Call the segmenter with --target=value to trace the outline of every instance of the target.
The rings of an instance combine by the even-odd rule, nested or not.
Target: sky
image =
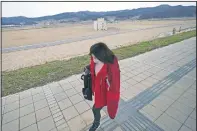
[[[135,9],[143,7],[152,7],[157,6],[163,4],[168,4],[172,6],[180,5],[187,6],[192,5],[196,6],[196,3],[194,2],[2,2],[2,17],[24,16],[27,17],[37,17],[49,15],[54,15],[60,13],[69,12],[88,11],[111,11],[129,9]]]

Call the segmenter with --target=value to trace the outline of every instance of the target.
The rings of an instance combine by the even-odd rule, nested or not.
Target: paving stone
[[[57,100],[55,99],[54,95],[50,94],[51,95],[46,96],[46,98],[48,102],[55,101]]]
[[[194,84],[190,87],[195,90],[196,90],[196,82],[194,82]]]
[[[144,71],[143,74],[147,75],[149,77],[153,75],[153,73],[146,71]]]
[[[45,107],[48,106],[46,99],[44,99],[39,101],[35,103],[34,102],[34,106],[36,111]]]
[[[88,110],[89,109],[90,109],[89,105],[84,101],[83,101],[79,103],[75,105],[74,105],[77,110],[80,114]]]
[[[186,77],[182,77],[179,81],[175,83],[175,86],[180,87],[185,87],[187,90],[194,82],[195,81]]]
[[[167,96],[166,96],[162,94],[161,94],[155,99],[161,100],[159,101],[163,101],[161,102],[167,105],[172,105],[170,104],[174,103],[175,100],[172,99]]]
[[[70,131],[69,127],[64,128],[57,131]]]
[[[41,94],[43,91],[42,87],[38,87],[36,88],[31,88],[31,91],[32,95]]]
[[[157,108],[158,109],[162,111],[166,111],[167,109],[167,107],[168,109],[170,105],[168,104],[163,103],[162,101],[158,99],[154,99],[150,104]]]
[[[56,101],[55,97],[53,95],[49,95],[47,96],[46,97],[47,101],[49,102]]]
[[[112,131],[124,131],[120,128],[122,127],[117,126],[119,127],[117,127]]]
[[[70,101],[74,104],[78,103],[84,100],[83,99],[79,94],[75,94],[77,95],[74,95],[70,97]]]
[[[63,110],[71,106],[72,106],[72,104],[70,100],[68,99],[64,99],[66,100],[59,101],[58,104],[61,110]]]
[[[59,86],[57,87],[51,87],[51,92],[52,90],[53,94],[57,94],[63,92],[63,89]]]
[[[12,111],[7,113],[3,115],[3,119],[2,124],[4,124],[14,120],[18,118],[19,118],[19,109]]]
[[[55,109],[57,110],[51,110],[52,114],[55,114],[62,111],[59,109]]]
[[[194,95],[188,92],[186,92],[180,97],[184,97],[191,101],[197,102],[196,101],[196,95]]]
[[[190,116],[190,114],[193,110],[193,108],[192,108],[177,101],[176,102],[171,105],[171,106],[175,108],[183,113],[188,116],[189,114]]]
[[[120,77],[120,81],[123,82],[129,79],[130,78],[124,75],[121,75]]]
[[[183,124],[187,118],[189,116],[187,116],[175,108],[171,107],[166,111],[167,114],[176,120]]]
[[[2,114],[4,114],[4,112],[5,106],[2,106],[1,110],[2,108]]]
[[[157,72],[161,71],[161,69],[156,67],[151,67],[151,68],[147,70],[149,72],[153,74],[157,73]]]
[[[177,90],[176,92],[176,88],[170,88],[161,93],[163,94],[175,100],[176,100],[180,97],[182,93],[180,93],[180,90]]]
[[[22,99],[23,99],[27,97],[31,97],[32,95],[31,96],[31,91],[29,90],[27,90],[19,93],[20,95],[19,94],[21,100]]]
[[[140,82],[142,84],[148,87],[148,88],[153,86],[152,82],[151,84],[150,81],[144,80]]]
[[[85,101],[90,107],[91,108],[92,108],[94,104],[93,101]],[[93,99],[94,99],[94,98],[93,97]]]
[[[53,114],[53,118],[55,118],[59,116],[63,115],[62,112],[57,112],[59,113]]]
[[[121,85],[121,87],[127,89],[132,87],[129,83],[125,82],[122,82]]]
[[[77,81],[73,81],[69,83],[74,87],[78,87],[76,86],[81,85],[81,81],[80,83],[79,80],[75,80]]]
[[[60,92],[62,93],[55,94],[54,97],[55,97],[57,102],[67,98],[67,96],[65,92]]]
[[[54,97],[52,91],[50,92],[45,92],[45,97],[48,99],[53,99]]]
[[[164,114],[161,115],[155,122],[156,124],[165,130],[168,129],[166,130],[173,131],[178,131],[181,126],[181,123],[177,121],[171,117],[164,113]]]
[[[116,122],[112,122],[106,126],[103,127],[101,124],[101,128],[105,131],[110,131],[117,127]]]
[[[156,74],[155,74],[150,77],[159,81],[163,80],[165,77],[161,76],[159,76]]]
[[[74,88],[77,92],[78,93],[82,93],[82,88],[84,88],[84,84],[82,83],[83,84],[76,86],[78,87],[74,87]]]
[[[74,75],[73,75],[69,77],[68,76],[67,81],[72,82],[77,80],[77,77]]]
[[[137,75],[141,73],[142,72],[137,71],[134,69],[135,70],[130,71],[133,75]]]
[[[63,114],[59,116],[55,118],[54,117],[54,121],[57,122],[62,119],[64,119]]]
[[[58,130],[61,130],[68,127],[69,126],[65,123],[57,127]]]
[[[154,117],[147,113],[142,109],[143,110],[140,110],[141,115],[142,114],[150,120],[154,122],[157,118]]]
[[[195,108],[196,106],[196,102],[186,98],[182,97],[180,97],[177,101],[192,108]]]
[[[145,80],[152,84],[158,83],[159,81],[158,80],[151,77],[149,77],[146,79]]]
[[[30,104],[26,106],[20,108],[20,117],[24,116],[33,112],[34,112],[34,108],[33,104]]]
[[[52,111],[59,109],[59,108],[58,104],[57,106],[53,106],[52,108],[49,109]]]
[[[49,88],[53,87],[51,88],[55,87],[59,87],[60,86],[58,82],[53,82],[49,84],[48,83]]]
[[[5,105],[4,113],[6,113],[14,110],[19,109],[19,101],[18,101]]]
[[[132,93],[132,91],[135,90],[131,88],[126,90],[120,93],[122,94],[120,95],[122,99],[126,101],[130,100],[136,96],[137,95]]]
[[[66,91],[67,96],[70,97],[78,93],[77,92],[74,88],[72,89],[70,89]]]
[[[69,83],[64,83],[66,84],[61,84],[62,89],[65,91],[70,90],[68,89],[73,89],[72,85]]]
[[[187,89],[187,93],[189,93],[193,96],[196,96],[196,89],[192,88],[194,86],[190,86],[192,87],[188,90]]]
[[[2,97],[1,100],[2,102],[2,106],[5,106],[6,102],[6,97]]]
[[[140,82],[145,79],[143,78],[138,75],[131,78],[137,82]]]
[[[51,113],[48,107],[46,107],[41,109],[37,111],[36,112],[36,117],[37,121],[39,121],[48,117],[51,116]]]
[[[185,125],[194,131],[196,131],[196,120],[190,117],[186,120]]]
[[[194,119],[196,119],[196,107],[191,114],[190,117]]]
[[[124,70],[128,72],[129,72],[134,68],[136,67],[125,67]]]
[[[10,95],[6,97],[6,104],[12,103],[18,101],[19,101],[19,94],[12,94],[14,95]]]
[[[62,84],[66,84],[70,82],[66,79],[62,79],[64,80],[61,80],[57,83]]]
[[[68,121],[68,124],[71,130],[72,131],[77,131],[81,130],[86,127],[86,124],[85,123],[80,116],[78,116]]]
[[[55,123],[56,126],[59,126],[66,123],[65,119],[64,118],[56,122]]]
[[[33,103],[32,97],[27,97],[29,98],[25,98],[21,100],[20,101],[20,107],[22,107]]]
[[[100,111],[101,115],[101,119],[107,116],[107,115],[103,110],[103,109]]]
[[[30,113],[32,114],[29,114],[23,117],[20,117],[20,129],[22,129],[31,125],[35,123],[36,123],[35,113]]]
[[[137,75],[139,77],[143,79],[143,80],[149,77],[149,76],[144,73],[141,73]]]
[[[38,127],[39,131],[47,131],[51,130],[55,128],[55,123],[54,125],[53,118],[51,117],[47,117],[49,118],[46,118],[38,122]]]
[[[54,104],[49,105],[50,109],[56,107],[58,107],[58,105],[56,101]]]
[[[87,111],[82,114],[81,113],[81,118],[85,121],[87,125],[91,124],[93,122],[94,118],[92,110],[91,109]]]
[[[38,131],[37,126],[38,125],[34,124],[32,125],[27,127],[21,130],[22,131]]]
[[[140,90],[143,91],[147,89],[148,89],[148,87],[140,83],[135,84],[132,88],[135,88]]]
[[[74,107],[75,106],[73,106],[68,108],[64,110],[63,109],[63,114],[66,120],[67,121],[79,115],[79,113],[77,111]]]
[[[163,112],[153,106],[149,104],[147,105],[141,109],[145,110],[143,111],[150,115],[156,119],[160,117],[160,116]]]
[[[2,131],[19,131],[19,119],[17,119],[13,121],[6,124],[3,124],[2,127]]]
[[[193,131],[191,129],[183,125],[179,131]]]
[[[125,81],[126,82],[132,86],[133,85],[137,84],[138,82],[131,78]]]
[[[134,76],[135,76],[135,75],[129,72],[125,72],[127,73],[122,74],[128,78],[130,78]]]
[[[41,93],[39,93],[33,96],[33,101],[36,102],[40,100],[41,100],[45,99],[45,95],[42,91]]]

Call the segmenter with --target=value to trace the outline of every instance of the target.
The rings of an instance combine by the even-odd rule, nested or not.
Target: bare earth
[[[196,20],[173,20],[153,21],[144,21],[134,21],[136,22],[126,21],[113,24],[108,24],[109,32],[113,32],[115,30],[125,31],[131,29],[142,29],[161,26],[169,25],[169,27],[153,28],[152,29],[135,31],[127,33],[108,36],[103,37],[99,38],[80,41],[77,42],[67,43],[60,45],[36,49],[26,50],[8,53],[2,53],[2,70],[5,71],[15,70],[20,68],[32,66],[42,64],[50,61],[57,60],[69,59],[69,58],[85,54],[87,54],[91,45],[97,42],[101,41],[106,43],[111,48],[115,48],[120,45],[134,44],[141,41],[150,40],[156,38],[159,34],[167,32],[171,32],[173,28],[179,29],[180,25],[182,29],[185,28],[196,26]],[[103,34],[102,30],[97,32],[93,30],[93,25],[91,24],[89,25],[74,25],[70,27],[45,28],[41,29],[22,30],[14,31],[8,31],[2,32],[2,47],[5,48],[16,46],[20,46],[32,44],[36,44],[46,42],[51,42],[60,40],[64,40],[70,38],[76,38],[82,36],[86,36],[96,34]]]

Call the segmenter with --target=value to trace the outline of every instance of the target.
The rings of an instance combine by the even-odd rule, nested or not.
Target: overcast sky
[[[87,11],[111,11],[118,10],[131,9],[143,7],[152,7],[157,6],[163,4],[168,4],[173,6],[177,5],[181,5],[185,6],[192,5],[196,6],[196,3],[194,2],[2,2],[2,16],[5,17],[17,16],[36,17],[50,15],[52,15],[60,13],[67,12]]]

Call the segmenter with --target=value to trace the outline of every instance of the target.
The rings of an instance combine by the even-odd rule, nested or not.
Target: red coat
[[[117,106],[120,98],[120,71],[118,61],[116,57],[115,56],[114,63],[112,64],[104,64],[104,65],[97,75],[96,77],[95,74],[95,65],[93,61],[93,59],[91,56],[90,69],[92,77],[92,89],[94,94],[95,102],[95,107],[98,108],[105,106],[110,109],[110,112],[108,111],[109,114],[111,112],[112,114],[111,115],[115,117],[117,110],[118,107],[116,106],[112,106],[113,109],[110,108],[110,102],[114,103],[114,101]],[[110,85],[110,89],[109,91],[107,90],[108,86],[107,82],[106,81],[106,77],[108,77]]]

